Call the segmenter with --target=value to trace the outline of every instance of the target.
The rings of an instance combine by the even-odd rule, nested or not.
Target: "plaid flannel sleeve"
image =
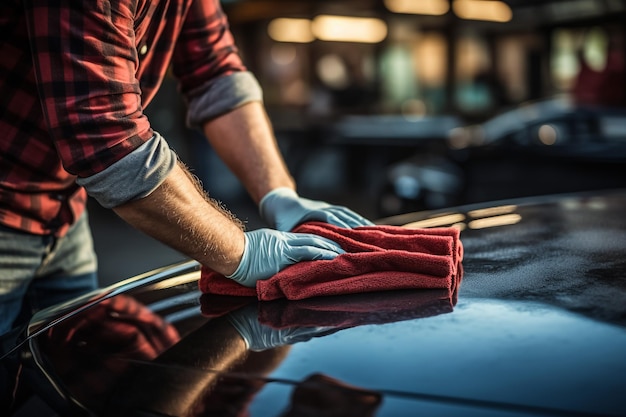
[[[132,2],[112,2],[104,0],[76,1],[64,0],[25,0],[24,5],[27,16],[35,74],[39,94],[49,131],[66,171],[81,177],[87,177],[102,171],[133,151],[154,136],[147,119],[142,111],[140,88],[135,74],[138,61],[134,38]]]

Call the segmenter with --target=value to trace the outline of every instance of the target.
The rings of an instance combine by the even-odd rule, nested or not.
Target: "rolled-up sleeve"
[[[30,35],[36,82],[50,136],[65,169],[78,177],[90,177],[104,170],[132,152],[154,136],[152,129],[142,110],[141,91],[135,75],[138,63],[134,30],[135,1],[113,2],[105,0],[75,1],[67,0],[24,0]]]
[[[249,72],[239,72],[218,78],[212,82],[209,82],[197,89],[197,94],[193,94],[189,101],[189,105],[187,117],[188,126],[201,127],[203,123],[242,105],[252,101],[262,101],[262,91],[255,77]]]
[[[242,61],[229,28],[228,21],[220,5],[218,0],[194,1],[191,5],[174,53],[173,69],[174,75],[180,80],[181,90],[188,104],[188,114],[187,121],[190,126],[200,126],[205,122],[227,112],[248,102],[262,100],[262,91],[254,75],[248,71]]]
[[[162,183],[174,167],[178,158],[162,136],[156,132],[154,137],[117,162],[100,172],[91,176],[77,179],[78,184],[85,187],[89,195],[93,197],[105,208],[112,208],[127,202],[147,196]]]

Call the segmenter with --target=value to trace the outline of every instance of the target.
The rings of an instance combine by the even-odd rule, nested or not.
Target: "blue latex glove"
[[[344,252],[339,245],[325,238],[311,234],[282,232],[270,229],[260,229],[244,233],[245,243],[242,259],[236,271],[227,277],[232,279],[245,286],[254,287],[257,281],[269,278],[287,266],[301,261],[314,260],[331,260]]]
[[[261,324],[258,319],[256,304],[253,304],[229,314],[227,317],[231,324],[243,338],[249,350],[256,351],[261,351],[289,344],[293,344],[306,341],[316,336],[320,336],[337,331],[332,327],[293,327],[281,329],[277,329]]]
[[[341,227],[350,228],[361,226],[370,226],[374,223],[345,207],[333,205],[320,201],[311,200],[299,197],[296,192],[286,187],[282,187],[274,190],[265,195],[260,202],[259,206],[261,217],[273,228],[283,231],[290,231],[298,225],[307,221],[321,221]]]

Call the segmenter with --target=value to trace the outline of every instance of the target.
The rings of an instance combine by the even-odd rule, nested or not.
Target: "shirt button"
[[[145,55],[147,53],[148,49],[147,44],[146,46],[145,44],[141,46],[139,52],[141,55]]]

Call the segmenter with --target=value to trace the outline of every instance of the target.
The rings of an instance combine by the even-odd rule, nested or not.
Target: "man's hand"
[[[320,201],[311,200],[299,197],[297,193],[289,188],[284,187],[275,189],[263,197],[259,204],[261,217],[272,227],[281,231],[290,231],[298,225],[307,221],[321,221],[341,227],[352,228],[360,226],[372,226],[372,222],[345,207],[333,205]]]
[[[259,229],[244,233],[245,244],[242,258],[239,265],[233,274],[226,276],[245,286],[254,287],[257,281],[269,278],[287,266],[301,261],[314,260],[331,260],[340,254],[344,252],[339,245],[327,239],[312,234],[290,233],[267,229]]]

